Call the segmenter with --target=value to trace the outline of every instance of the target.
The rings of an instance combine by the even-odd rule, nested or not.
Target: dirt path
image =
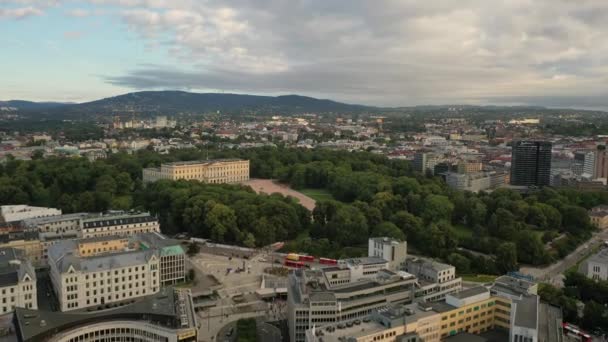
[[[272,180],[262,179],[251,179],[248,181],[242,183],[251,187],[255,192],[260,193],[272,194],[273,193],[279,193],[285,196],[290,196],[296,198],[300,203],[304,207],[311,211],[315,208],[315,200],[284,185],[276,183]]]

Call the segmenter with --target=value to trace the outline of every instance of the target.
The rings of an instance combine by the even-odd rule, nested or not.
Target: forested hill
[[[319,99],[297,95],[271,96],[213,93],[195,93],[179,91],[143,91],[106,98],[90,102],[71,105],[47,111],[46,113],[67,116],[80,116],[89,114],[122,115],[133,113],[140,114],[165,114],[218,112],[262,111],[266,114],[273,113],[281,114],[313,112],[317,113],[330,112],[361,112],[371,110],[372,107],[347,104],[324,99]]]

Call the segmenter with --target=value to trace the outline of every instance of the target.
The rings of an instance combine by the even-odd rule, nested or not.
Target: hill
[[[51,110],[50,113],[56,112],[65,115],[117,115],[134,113],[143,114],[167,114],[215,112],[215,111],[235,113],[249,111],[249,112],[262,111],[269,113],[276,112],[277,114],[290,113],[321,112],[361,112],[374,108],[358,105],[346,104],[329,100],[294,95],[276,96],[278,97],[234,94],[206,93],[195,93],[179,91],[146,91],[126,94],[85,103],[75,104]]]
[[[8,108],[12,108],[14,110],[37,110],[54,108],[68,105],[68,103],[52,102],[36,102],[20,100],[10,100],[8,101],[0,101],[0,107]]]

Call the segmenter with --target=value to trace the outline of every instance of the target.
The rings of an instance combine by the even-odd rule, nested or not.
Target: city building
[[[576,175],[581,176],[592,179],[595,173],[596,169],[595,165],[596,153],[595,151],[579,151],[574,154],[574,160],[572,166],[572,170]]]
[[[62,239],[77,238],[81,237],[81,220],[86,218],[91,215],[87,213],[76,213],[72,214],[68,214],[28,219],[23,220],[22,225],[26,230],[38,232],[40,239]]]
[[[67,313],[17,308],[13,319],[5,321],[8,326],[2,326],[6,331],[10,331],[12,335],[7,337],[10,341],[31,342],[47,341],[54,342],[101,341],[175,342],[193,342],[197,341],[199,326],[189,290],[180,290],[169,288],[163,288],[156,294],[131,304],[109,310],[91,312]]]
[[[68,311],[92,307],[101,309],[133,301],[138,298],[156,293],[160,288],[160,257],[157,249],[149,249],[144,245],[126,237],[106,236],[73,240],[62,240],[49,247],[48,256],[48,262],[50,269],[50,277],[62,311]]]
[[[160,233],[160,225],[157,219],[146,212],[134,212],[110,211],[110,212],[93,215],[80,219],[81,236],[85,238],[117,235],[128,236],[141,233],[152,232]]]
[[[510,179],[511,185],[520,186],[548,186],[550,183],[551,161],[552,155],[552,146],[551,142],[541,141],[514,141],[512,148],[511,173]]]
[[[591,209],[589,213],[590,219],[592,224],[598,228],[600,229],[604,229],[608,228],[608,206],[604,205],[600,205]]]
[[[466,174],[470,173],[474,173],[481,172],[482,170],[482,166],[483,166],[481,162],[477,160],[463,160],[458,163],[457,167],[458,173]]]
[[[456,276],[456,270],[454,266],[447,264],[424,258],[416,257],[411,257],[406,259],[405,267],[405,271],[415,276],[418,281],[418,287],[416,291],[416,301],[427,301],[429,302],[443,300],[447,294],[457,292],[462,289],[462,279]]]
[[[188,161],[161,164],[160,168],[149,168],[143,169],[143,182],[154,182],[161,179],[178,180],[182,179],[189,180],[195,180],[207,183],[235,183],[249,180],[249,161],[240,159],[220,159],[216,160]]]
[[[35,270],[29,260],[24,257],[22,251],[12,248],[0,248],[0,313],[3,314],[15,310],[15,308],[20,308],[37,309],[37,299],[36,276]]]
[[[18,225],[12,225],[0,226],[0,248],[14,248],[21,251],[24,257],[31,261],[35,265],[44,264],[43,250],[38,233],[34,231],[29,231]]]
[[[537,288],[537,284],[509,276],[498,277],[496,283],[489,286],[478,286],[447,295],[442,302],[422,302],[407,304],[391,304],[375,310],[364,319],[351,319],[344,322],[336,322],[322,325],[318,324],[306,331],[306,342],[338,342],[342,341],[363,342],[381,341],[386,342],[453,341],[484,341],[476,335],[493,332],[493,339],[503,335],[505,340],[516,342],[531,341],[551,341],[561,342],[563,338],[561,310],[539,302],[539,297],[533,293]]]
[[[491,171],[486,172],[466,173],[456,173],[450,172],[445,175],[446,182],[450,187],[458,190],[475,192],[476,193],[480,191],[495,189],[505,185],[505,180],[507,175],[503,172]]]
[[[368,256],[381,258],[388,261],[388,269],[392,271],[398,271],[404,268],[407,255],[407,241],[399,241],[395,239],[386,237],[378,237],[376,238],[370,238],[368,242]]]
[[[294,271],[289,274],[287,305],[287,313],[289,329],[290,341],[298,342],[306,340],[306,331],[314,326],[321,326],[329,324],[339,323],[367,316],[376,310],[393,303],[410,303],[413,299],[416,280],[414,276],[403,272],[393,272],[385,269],[378,271],[374,278],[363,278],[354,282],[348,281],[344,283],[332,283],[331,280],[340,277],[340,267],[328,267],[321,269],[301,269]]]
[[[593,176],[594,179],[600,178],[604,178],[608,179],[608,157],[605,145],[599,145],[596,150],[595,163],[595,170]]]
[[[580,272],[589,278],[596,280],[608,280],[608,248],[604,248],[597,253],[590,257],[579,265],[579,272]]]
[[[130,239],[140,243],[143,248],[149,249],[153,249],[158,251],[160,263],[159,267],[160,275],[160,282],[162,286],[177,284],[186,280],[186,254],[179,241],[173,240],[166,237],[159,233],[153,232],[155,233],[144,233],[136,235]]]
[[[44,217],[49,216],[60,215],[62,214],[61,210],[53,208],[39,207],[32,206],[26,205],[4,205],[0,207],[0,216],[4,222],[11,222],[20,221],[31,218]]]
[[[413,169],[424,174],[429,173],[434,174],[435,166],[441,161],[440,156],[435,153],[431,152],[419,152],[414,155],[413,165]]]

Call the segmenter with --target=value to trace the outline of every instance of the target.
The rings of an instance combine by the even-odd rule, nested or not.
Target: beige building
[[[604,229],[608,228],[608,206],[604,205],[602,205],[592,208],[589,214],[591,222],[593,225],[600,229]]]
[[[355,319],[337,324],[318,325],[306,331],[306,342],[338,342],[342,341],[363,342],[399,342],[403,341],[414,342],[437,342],[456,335],[463,334],[461,341],[466,339],[467,334],[478,334],[491,330],[502,331],[503,335],[510,335],[505,340],[516,342],[523,341],[562,341],[561,326],[561,311],[557,308],[539,303],[539,297],[535,294],[536,284],[510,277],[500,277],[491,287],[478,286],[447,295],[444,301],[391,305],[375,310],[367,319]]]
[[[248,160],[236,159],[217,159],[219,160],[197,161],[187,161],[161,164],[161,168],[149,168],[143,169],[143,183],[154,182],[162,179],[175,180],[195,180],[207,183],[217,184],[224,183],[235,183],[249,180],[249,176],[250,168]]]

